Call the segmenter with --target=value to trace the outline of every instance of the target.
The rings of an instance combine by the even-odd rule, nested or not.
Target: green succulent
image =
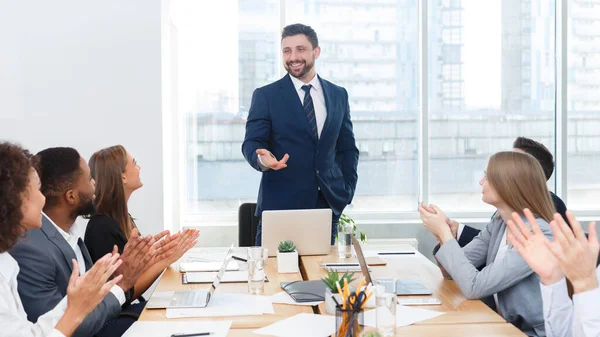
[[[340,277],[338,272],[332,271],[327,271],[327,277],[321,279],[331,291],[333,293],[338,293],[337,284],[339,284],[342,288],[344,285],[344,280],[347,280],[348,285],[355,280],[354,273],[350,273],[346,272]]]
[[[379,332],[375,331],[370,331],[362,334],[361,337],[381,337],[381,334]]]
[[[357,227],[354,220],[347,215],[343,213],[340,217],[338,224],[338,232],[345,231],[343,232],[348,232],[353,233],[351,234],[356,237]],[[359,239],[362,244],[366,243],[367,239],[367,238],[366,234],[361,231],[358,231],[359,235]],[[336,234],[336,238],[337,240],[337,236]]]
[[[289,240],[287,240],[279,243],[278,250],[281,253],[286,253],[293,252],[297,249],[296,248],[293,242]]]

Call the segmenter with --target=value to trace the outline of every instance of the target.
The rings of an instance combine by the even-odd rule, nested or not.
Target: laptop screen
[[[359,242],[356,238],[357,237],[352,236],[352,241],[358,260],[360,266],[363,274],[365,278],[367,285],[370,283],[372,284],[372,280],[369,272],[367,263],[363,254],[362,249]]]
[[[207,302],[209,301],[217,287],[218,287],[223,276],[226,270],[228,264],[232,257],[233,249],[233,244],[232,244],[229,249],[224,260],[222,265],[213,282],[209,291]]]

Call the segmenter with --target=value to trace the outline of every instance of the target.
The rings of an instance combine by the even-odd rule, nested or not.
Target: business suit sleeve
[[[25,245],[17,244],[10,254],[19,262],[20,272],[18,276],[18,291],[29,320],[33,322],[37,321],[40,316],[50,311],[64,298],[54,277],[57,271],[55,269],[55,262],[46,254],[33,248],[29,245]],[[115,317],[120,313],[120,304],[113,294],[109,293],[103,300],[86,318],[72,336],[75,337],[93,336],[100,331],[106,322]]]
[[[17,277],[18,281],[18,291],[20,296],[29,321],[36,322],[40,316],[52,310],[64,297],[60,291],[54,277],[56,273],[55,264],[48,255],[34,249],[29,245],[16,244],[11,252],[12,257],[19,262],[20,271]]]
[[[343,89],[345,105],[346,106],[342,123],[336,146],[336,155],[342,156],[342,163],[341,167],[345,182],[350,188],[350,197],[347,203],[351,202],[356,188],[358,177],[357,169],[359,156],[359,151],[357,147],[353,131],[353,127],[350,114],[350,110],[347,91]]]
[[[441,247],[436,256],[438,260],[453,278],[465,296],[469,299],[479,299],[496,293],[510,287],[519,282],[533,273],[531,269],[512,245],[509,246],[503,259],[493,262],[486,266],[479,272],[467,257],[476,251],[480,251],[486,249],[484,240],[480,239],[487,230],[484,231],[462,250],[456,240],[449,241]],[[548,238],[552,239],[552,235],[548,224],[544,221],[537,220],[542,231]]]
[[[466,246],[469,243],[481,232],[481,230],[468,226],[465,225],[462,231],[458,240],[459,245],[462,247]]]
[[[269,150],[269,141],[271,133],[271,122],[268,104],[261,89],[259,88],[254,91],[248,117],[246,124],[246,131],[244,140],[242,144],[242,153],[249,164],[258,171],[262,172],[263,170],[258,161],[256,150],[261,148]]]
[[[116,297],[111,293],[107,294],[103,300],[93,311],[89,313],[73,334],[72,337],[84,337],[93,336],[100,332],[106,323],[115,318],[121,313],[121,307]]]

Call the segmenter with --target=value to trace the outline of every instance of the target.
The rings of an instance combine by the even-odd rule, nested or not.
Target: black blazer
[[[127,239],[121,229],[119,224],[111,216],[98,214],[91,217],[88,223],[85,234],[84,240],[94,264],[99,259],[113,250],[114,245],[118,246],[119,253],[122,254],[124,247],[127,243]]]

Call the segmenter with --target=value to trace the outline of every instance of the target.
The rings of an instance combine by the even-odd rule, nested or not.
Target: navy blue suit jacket
[[[347,90],[319,77],[325,100],[327,115],[321,134],[318,140],[312,133],[301,102],[289,74],[281,79],[254,91],[247,121],[245,138],[242,147],[243,156],[253,168],[262,172],[256,153],[256,149],[268,149],[279,161],[287,152],[290,156],[286,168],[277,171],[271,170],[263,172],[257,201],[256,215],[260,217],[263,210],[302,209],[311,209],[316,207],[319,187],[330,206],[334,215],[339,217],[346,205],[350,203],[354,195],[358,177],[357,170],[359,152],[356,146],[350,114]]]

